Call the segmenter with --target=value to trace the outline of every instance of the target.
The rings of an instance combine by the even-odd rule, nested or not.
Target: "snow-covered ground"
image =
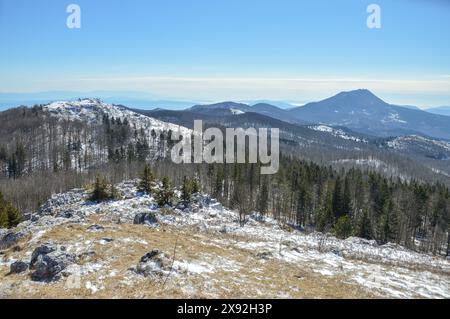
[[[336,137],[343,138],[341,139],[354,141],[356,142],[367,143],[369,142],[365,139],[359,137],[353,136],[347,133],[343,130],[342,129],[338,129],[325,125],[314,125],[308,127],[313,130],[318,131],[329,133]]]
[[[450,298],[450,263],[444,259],[412,251],[391,243],[380,246],[376,242],[357,238],[342,240],[319,233],[308,234],[280,225],[270,217],[263,220],[255,213],[249,216],[244,226],[239,226],[238,215],[207,195],[196,194],[194,203],[189,207],[180,206],[161,208],[156,205],[152,196],[137,194],[134,180],[117,185],[123,199],[98,204],[86,202],[87,193],[81,189],[53,196],[31,219],[20,224],[13,232],[20,239],[0,256],[0,297],[33,296],[38,293],[46,296],[117,297],[178,297],[334,297],[441,298]],[[38,283],[31,281],[29,273],[8,275],[9,267],[16,260],[28,261],[35,247],[50,241],[64,246],[64,251],[78,258],[63,271],[63,278],[54,283]],[[152,270],[161,266],[160,277],[146,277],[136,271],[139,258],[154,248],[163,250],[162,264],[151,264]],[[152,213],[159,222],[142,225],[133,224],[136,214]],[[86,295],[66,287],[75,276]],[[6,231],[1,231],[0,240],[5,238]],[[170,265],[170,269],[161,267],[165,263]]]
[[[401,150],[406,148],[410,144],[430,149],[430,150],[438,148],[438,149],[442,149],[443,152],[450,152],[450,143],[442,140],[438,140],[424,137],[419,135],[410,135],[408,136],[404,136],[396,137],[391,140],[387,142],[388,147]]]
[[[171,130],[175,133],[185,133],[189,134],[190,130],[184,127],[162,121],[146,116],[137,113],[130,110],[123,106],[105,103],[98,99],[89,98],[72,101],[62,101],[54,102],[44,106],[44,109],[54,116],[60,118],[72,121],[78,120],[90,123],[102,123],[102,115],[107,115],[111,118],[119,119],[123,120],[127,119],[131,125],[136,127],[138,129],[161,131],[166,131]]]

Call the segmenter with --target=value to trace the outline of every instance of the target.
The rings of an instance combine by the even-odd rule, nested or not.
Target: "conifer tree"
[[[144,168],[144,170],[142,174],[141,179],[138,186],[138,191],[141,192],[149,194],[153,191],[153,187],[155,179],[150,167],[147,163]]]
[[[0,228],[7,228],[9,227],[8,216],[6,210],[4,209],[5,208],[0,206]]]
[[[336,237],[343,239],[345,239],[351,236],[352,232],[352,223],[350,218],[349,215],[345,215],[341,217],[340,217],[337,221],[333,228],[334,234],[335,232]]]
[[[365,209],[361,217],[356,234],[356,236],[367,239],[372,239],[373,234],[372,233],[372,228],[370,218],[367,209]]]
[[[268,183],[267,178],[264,178],[263,182],[262,183],[261,189],[258,202],[258,209],[259,213],[263,216],[267,213],[268,208],[269,192],[268,187]]]
[[[321,206],[318,214],[317,225],[317,230],[321,232],[325,232],[328,231],[333,223],[334,218],[333,213],[333,192],[329,189],[328,189],[325,195],[325,197]]]
[[[103,201],[109,199],[111,194],[108,191],[108,183],[104,177],[99,174],[96,177],[96,182],[95,180],[94,188],[91,194],[89,200],[98,202]]]
[[[348,177],[346,176],[344,183],[344,189],[342,201],[342,213],[346,215],[351,215],[352,211],[351,194],[350,185],[350,181]]]
[[[20,223],[21,219],[21,217],[18,210],[10,203],[5,200],[4,199],[2,194],[0,192],[0,228],[11,228],[16,226]]]
[[[119,196],[119,192],[113,182],[110,187],[110,190],[109,199],[117,199]]]
[[[201,191],[201,185],[200,180],[197,176],[193,178],[192,183],[192,192],[193,194],[198,193],[202,192]]]
[[[174,195],[174,191],[172,186],[167,176],[162,179],[162,184],[161,188],[157,190],[155,197],[156,200],[159,206],[170,205],[172,204],[172,202]]]
[[[186,176],[184,176],[181,191],[181,199],[185,204],[189,204],[190,203],[192,199],[193,189],[193,182]]]
[[[19,212],[11,203],[7,203],[5,208],[8,219],[8,227],[11,228],[16,226],[20,223],[21,219]]]
[[[332,203],[333,213],[336,219],[340,217],[344,214],[343,209],[344,204],[343,203],[343,197],[340,177],[338,176],[335,182],[335,186],[333,195],[333,199]]]

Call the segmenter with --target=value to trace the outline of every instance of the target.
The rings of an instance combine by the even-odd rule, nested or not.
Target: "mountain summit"
[[[438,138],[450,139],[450,118],[448,117],[429,113],[421,110],[408,108],[390,104],[381,99],[368,90],[363,89],[346,92],[342,92],[334,96],[318,102],[309,103],[304,106],[289,110],[292,116],[300,120],[329,125],[344,126],[359,132],[379,136],[393,136],[413,134],[418,134],[432,136]]]

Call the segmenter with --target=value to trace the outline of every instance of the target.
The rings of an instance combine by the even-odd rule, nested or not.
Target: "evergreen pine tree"
[[[109,199],[111,194],[108,191],[108,184],[105,178],[98,174],[96,177],[96,182],[95,180],[94,188],[91,194],[89,200],[98,202],[103,201]]]
[[[268,187],[268,183],[267,178],[264,178],[262,183],[257,207],[260,214],[263,216],[267,213],[268,208],[269,192]]]
[[[146,164],[138,186],[138,191],[141,192],[149,194],[152,192],[153,188],[154,181],[155,179],[150,167],[148,164]]]
[[[155,195],[155,198],[159,206],[170,205],[172,204],[172,202],[174,195],[174,191],[170,182],[168,178],[164,177],[162,180],[162,185],[160,189],[158,189]]]
[[[11,228],[16,226],[20,223],[21,219],[21,217],[18,211],[11,203],[7,203],[5,208],[6,214],[8,218],[8,227]]]
[[[344,214],[343,209],[343,200],[342,191],[341,180],[338,176],[335,183],[332,204],[333,213],[336,219],[340,217]]]
[[[4,207],[0,206],[0,228],[7,228],[9,227],[8,216],[6,210],[5,211]]]
[[[342,201],[342,213],[346,215],[351,215],[352,211],[351,195],[350,182],[349,177],[346,177],[344,183],[344,189]]]
[[[16,226],[20,223],[21,219],[21,217],[18,210],[10,203],[5,200],[4,199],[2,194],[0,192],[0,228],[11,228]]]
[[[109,198],[112,199],[117,199],[119,196],[119,192],[113,182],[110,187],[110,191]]]
[[[224,175],[223,168],[220,166],[218,166],[216,173],[216,177],[215,182],[213,186],[213,194],[212,192],[213,197],[214,197],[220,200],[222,198],[223,188],[223,183]]]
[[[321,232],[325,232],[328,231],[333,223],[334,219],[333,212],[333,192],[328,189],[323,200],[323,202],[320,208],[317,221],[317,230]]]
[[[186,204],[190,203],[192,199],[193,189],[193,182],[186,176],[184,176],[183,181],[181,192],[181,200]]]
[[[360,220],[356,234],[359,237],[367,239],[372,239],[373,236],[372,232],[372,228],[370,219],[369,214],[367,210],[364,210]]]
[[[201,191],[201,185],[200,180],[197,176],[193,178],[192,183],[192,192],[193,194],[198,193],[202,192]]]
[[[345,215],[341,217],[340,217],[337,221],[333,228],[334,234],[335,232],[336,237],[343,239],[345,239],[351,236],[352,232],[352,223],[350,218],[349,215]]]

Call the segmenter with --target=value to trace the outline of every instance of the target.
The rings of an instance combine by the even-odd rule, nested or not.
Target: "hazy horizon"
[[[122,104],[139,109],[150,109],[161,108],[173,110],[181,110],[199,104],[212,104],[226,102],[231,102],[242,103],[250,105],[260,103],[268,103],[283,109],[302,106],[311,102],[316,102],[333,96],[346,90],[336,92],[331,95],[309,100],[305,99],[293,100],[276,100],[260,98],[240,100],[236,99],[208,100],[197,99],[197,100],[178,99],[167,97],[160,97],[144,92],[100,91],[88,91],[84,92],[76,91],[51,91],[23,93],[12,93],[0,92],[0,111],[19,106],[31,106],[35,104],[44,104],[60,100],[73,100],[81,98],[99,98],[108,103]],[[443,107],[450,107],[449,105],[430,105],[427,107],[422,107],[415,105],[402,103],[398,104],[385,99],[384,97],[372,91],[377,96],[386,102],[394,105],[408,107],[417,107],[422,110],[433,109]],[[363,89],[365,88],[356,88],[353,90]]]
[[[381,29],[369,29],[366,25],[368,0],[355,0],[336,3],[323,0],[311,2],[288,0],[269,2],[232,0],[220,3],[201,0],[189,2],[174,0],[169,2],[130,0],[125,7],[120,1],[102,0],[95,1],[79,0],[75,2],[80,8],[81,29],[70,29],[66,26],[68,1],[43,0],[38,4],[23,0],[0,0],[0,43],[7,43],[7,50],[0,50],[0,91],[18,93],[60,91],[88,92],[95,91],[120,92],[140,92],[157,100],[190,101],[239,101],[256,100],[289,101],[299,104],[323,99],[342,91],[366,88],[390,103],[400,105],[412,105],[424,108],[450,104],[450,43],[442,30],[450,30],[450,3],[437,0],[431,1],[383,0],[375,1],[381,7]]]

